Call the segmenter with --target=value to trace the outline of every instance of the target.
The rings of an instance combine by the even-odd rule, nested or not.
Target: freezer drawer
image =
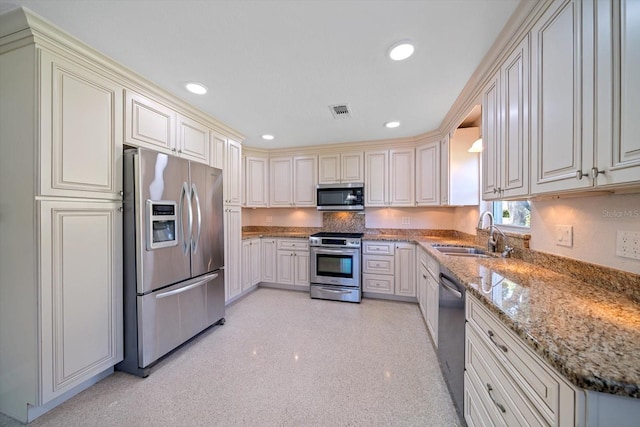
[[[138,360],[140,368],[145,368],[163,356],[200,332],[223,318],[225,312],[224,299],[224,275],[222,270],[213,273],[207,274],[146,295],[137,297],[138,327]]]

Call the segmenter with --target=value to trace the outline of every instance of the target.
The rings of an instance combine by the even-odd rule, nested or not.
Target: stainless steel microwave
[[[341,184],[317,184],[317,209],[328,211],[359,211],[364,210],[364,183],[343,183]]]

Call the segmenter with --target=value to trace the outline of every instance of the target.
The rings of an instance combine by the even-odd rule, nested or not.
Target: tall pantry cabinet
[[[113,81],[94,64],[31,34],[28,29],[7,35],[4,31],[0,34],[0,135],[3,151],[0,161],[0,349],[0,411],[25,422],[34,418],[47,406],[106,375],[123,356],[122,323],[122,204],[121,159],[123,132],[123,87]],[[16,11],[18,20],[26,21],[24,12]],[[4,21],[2,27],[12,30]]]

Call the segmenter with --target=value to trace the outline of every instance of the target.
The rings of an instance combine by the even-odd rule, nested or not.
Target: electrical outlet
[[[273,221],[273,217],[271,216],[266,216],[266,218],[265,222],[268,223],[272,223]]]
[[[570,247],[572,247],[573,241],[573,233],[572,226],[568,225],[556,225],[556,245]]]
[[[626,231],[617,230],[616,249],[616,255],[622,257],[633,259],[640,259],[640,232]]]
[[[402,224],[405,225],[409,225],[410,223],[410,217],[402,217]]]

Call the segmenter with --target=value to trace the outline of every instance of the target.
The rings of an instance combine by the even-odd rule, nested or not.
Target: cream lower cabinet
[[[535,425],[572,426],[578,424],[576,405],[580,391],[569,384],[543,361],[540,357],[522,343],[520,338],[506,328],[501,321],[468,292],[466,303],[465,388],[465,419],[470,426],[487,425],[482,421],[488,419],[490,425]]]
[[[418,264],[417,275],[417,290],[419,303],[427,328],[435,346],[437,347],[438,341],[439,279],[439,264],[423,249],[418,246],[417,253]]]
[[[242,240],[242,270],[241,274],[242,280],[242,292],[258,284],[261,280],[261,239],[255,237],[255,239]]]
[[[362,253],[362,280],[363,292],[375,294],[383,294],[410,297],[416,297],[415,254],[415,245],[412,243],[368,241],[364,241]]]
[[[309,248],[307,240],[299,239],[277,239],[277,273],[276,282],[279,284],[295,286],[308,289],[309,287]]]
[[[225,262],[225,301],[229,302],[242,293],[242,251],[241,228],[241,208],[238,206],[225,206],[223,215],[224,219]]]
[[[59,396],[78,384],[113,366],[123,359],[123,326],[122,321],[123,299],[122,276],[122,216],[120,203],[44,201],[40,203],[40,255],[41,277],[40,300],[42,375],[42,402],[49,401]]]
[[[273,238],[263,238],[261,242],[261,282],[275,283],[277,279],[277,240]]]

